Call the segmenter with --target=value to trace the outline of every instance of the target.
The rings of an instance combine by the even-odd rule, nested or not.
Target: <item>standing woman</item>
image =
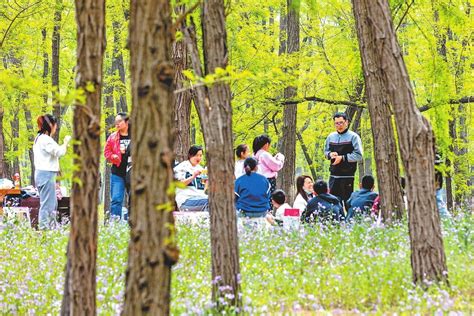
[[[57,207],[56,188],[56,175],[59,171],[59,157],[63,156],[66,152],[68,144],[71,138],[70,136],[65,136],[63,145],[59,146],[52,137],[55,133],[57,129],[57,120],[53,115],[47,114],[38,117],[37,121],[38,127],[38,134],[34,142],[33,148],[35,169],[35,181],[39,194],[40,199],[39,220],[39,229],[44,230],[51,229],[57,224],[55,216]]]
[[[126,149],[130,146],[131,136],[129,132],[129,117],[127,113],[119,112],[115,118],[115,125],[116,131],[108,137],[104,150],[104,155],[107,161],[112,164],[111,171],[110,185],[111,187],[111,215],[115,218],[121,219],[122,215],[122,207],[126,189],[126,182],[127,168],[130,151]]]
[[[267,178],[271,185],[271,193],[275,192],[276,186],[276,180],[279,170],[283,167],[285,158],[283,154],[278,153],[273,157],[269,152],[270,145],[272,140],[266,135],[260,135],[254,139],[253,144],[253,149],[255,157],[258,161],[258,173],[259,173]]]
[[[300,210],[300,216],[306,208],[308,202],[313,196],[314,191],[313,190],[313,181],[311,177],[307,175],[302,175],[296,178],[297,195],[293,204],[293,208]]]

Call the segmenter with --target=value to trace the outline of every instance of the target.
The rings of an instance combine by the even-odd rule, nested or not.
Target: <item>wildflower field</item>
[[[376,314],[391,313],[406,314],[428,314],[454,312],[471,316],[474,311],[474,243],[472,231],[474,224],[473,216],[463,216],[443,223],[443,233],[449,272],[450,287],[442,286],[433,286],[426,292],[412,285],[411,280],[409,241],[406,222],[388,227],[375,226],[371,221],[344,227],[303,227],[298,231],[289,232],[279,229],[264,231],[245,230],[239,234],[243,304],[243,314],[322,314],[326,313],[355,314],[361,313]],[[59,314],[64,280],[65,252],[68,236],[68,229],[40,232],[17,226],[7,226],[0,233],[0,315],[32,315]],[[208,221],[203,223],[178,225],[179,245],[181,252],[180,262],[174,267],[172,286],[172,314],[209,314],[213,307],[210,301],[211,280],[210,247]],[[128,240],[128,226],[124,224],[114,224],[107,227],[101,227],[99,235],[97,278],[98,315],[119,315],[123,298]]]

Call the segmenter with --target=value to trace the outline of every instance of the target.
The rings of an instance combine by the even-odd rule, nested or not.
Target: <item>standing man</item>
[[[338,112],[333,115],[336,132],[331,133],[327,138],[325,144],[325,155],[327,159],[331,160],[329,185],[330,193],[340,198],[346,206],[346,204],[353,191],[354,176],[357,166],[357,162],[362,161],[362,144],[359,135],[348,129],[349,121],[346,114],[342,112]]]
[[[115,118],[115,124],[116,132],[112,133],[107,139],[104,151],[104,156],[108,162],[112,163],[111,174],[111,214],[116,217],[121,218],[122,212],[122,207],[125,193],[126,183],[127,164],[129,159],[130,151],[127,150],[130,144],[129,125],[129,119],[128,114],[120,111]]]

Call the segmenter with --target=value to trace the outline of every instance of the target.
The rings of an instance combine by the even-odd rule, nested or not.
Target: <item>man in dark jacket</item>
[[[327,137],[325,145],[325,157],[331,161],[330,170],[330,176],[329,183],[330,193],[339,197],[345,204],[353,191],[354,176],[357,166],[357,162],[363,161],[362,146],[360,136],[348,128],[349,122],[346,114],[342,112],[336,112],[333,117],[336,130]]]
[[[375,181],[373,177],[369,175],[365,175],[362,179],[361,186],[360,190],[353,192],[350,198],[347,203],[348,210],[347,219],[348,220],[355,216],[354,215],[358,214],[365,215],[369,215],[374,202],[378,195],[379,194],[373,191]]]
[[[344,219],[343,208],[341,202],[338,197],[335,196],[328,193],[328,186],[326,182],[322,180],[318,180],[313,186],[314,192],[316,196],[310,200],[309,200],[306,208],[301,217],[303,222],[311,223],[317,221],[321,222],[334,221],[340,221]]]

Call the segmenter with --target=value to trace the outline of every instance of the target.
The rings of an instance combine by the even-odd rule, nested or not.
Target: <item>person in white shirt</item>
[[[37,122],[39,130],[33,146],[35,173],[35,181],[38,191],[40,200],[39,217],[39,229],[45,230],[53,228],[57,225],[56,218],[57,201],[56,192],[56,175],[59,171],[59,157],[63,156],[66,152],[68,144],[71,138],[70,136],[65,136],[63,145],[59,146],[52,137],[55,133],[57,129],[57,119],[49,114],[38,117]]]
[[[236,179],[245,174],[244,163],[245,159],[249,157],[250,155],[250,150],[247,144],[241,144],[239,145],[238,145],[235,151],[236,156],[237,158],[235,162],[235,171],[234,169],[235,179]]]
[[[183,161],[174,168],[175,178],[183,183],[187,187],[183,188],[177,188],[175,198],[179,211],[208,211],[208,197],[205,191],[207,183],[207,175],[203,174],[204,169],[200,164],[203,154],[203,150],[201,146],[194,146],[196,145],[190,147],[188,154],[188,160]]]
[[[293,208],[300,210],[300,216],[306,208],[307,204],[310,199],[314,197],[313,184],[313,180],[310,176],[306,175],[302,175],[296,178],[297,195],[293,204]]]

